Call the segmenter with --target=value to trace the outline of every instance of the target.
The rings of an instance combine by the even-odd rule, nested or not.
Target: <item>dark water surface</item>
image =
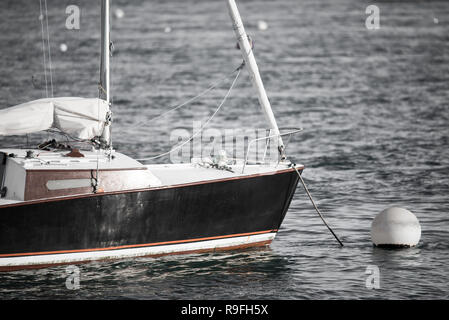
[[[379,30],[368,30],[365,25],[367,1],[350,0],[264,1],[240,1],[240,10],[248,32],[254,39],[256,57],[280,127],[301,127],[305,130],[289,144],[288,155],[306,166],[304,177],[317,203],[345,245],[341,249],[316,214],[300,186],[278,235],[269,249],[136,259],[80,265],[80,289],[66,289],[66,267],[0,273],[0,299],[113,299],[117,298],[152,299],[448,299],[449,290],[449,1],[377,1],[381,18]],[[169,140],[172,129],[184,128],[192,132],[192,120],[205,121],[214,110],[230,84],[225,84],[188,107],[154,121],[149,120],[196,94],[233,70],[241,62],[224,1],[112,1],[112,13],[120,7],[125,17],[112,20],[112,37],[115,47],[112,63],[112,81],[114,121],[113,133],[114,145],[118,151],[139,158],[167,151],[173,143]],[[48,1],[54,96],[96,96],[99,73],[99,1]],[[1,1],[0,40],[0,109],[45,96],[39,0]],[[422,229],[421,242],[417,247],[403,250],[387,250],[372,248],[369,232],[372,220],[377,213],[392,205],[407,208],[419,218]],[[244,72],[226,104],[209,125],[214,128],[266,128],[248,77]],[[65,8],[71,4],[77,4],[81,10],[80,30],[67,30]],[[380,289],[370,291],[365,284],[367,267],[373,265],[380,269]],[[0,138],[0,147],[25,143],[25,137]],[[267,21],[268,30],[258,30],[258,20]],[[62,43],[68,45],[66,53],[59,50]],[[30,141],[41,142],[40,137],[30,136]]]

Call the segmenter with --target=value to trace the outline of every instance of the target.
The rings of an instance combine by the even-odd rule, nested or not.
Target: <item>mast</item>
[[[285,159],[284,144],[280,134],[280,132],[264,87],[259,71],[253,52],[243,25],[235,0],[227,0],[228,7],[230,16],[232,20],[233,26],[245,63],[248,68],[251,80],[257,92],[259,102],[263,112],[271,128],[273,135],[278,135],[278,148],[282,159]]]
[[[110,106],[110,67],[109,63],[110,59],[110,25],[109,0],[101,0],[101,54],[100,73],[99,94],[100,98],[106,101]],[[102,134],[101,141],[106,147],[111,147],[110,126],[109,120],[108,123],[106,123]]]

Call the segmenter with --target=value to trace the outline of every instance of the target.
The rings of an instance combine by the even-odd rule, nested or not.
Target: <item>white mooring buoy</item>
[[[117,8],[114,12],[115,17],[119,19],[123,18],[125,14],[123,10],[119,8]]]
[[[257,26],[259,30],[264,31],[268,29],[268,23],[262,20],[259,20],[257,24]]]
[[[373,220],[371,228],[371,236],[373,244],[380,247],[409,247],[418,245],[421,235],[421,226],[416,216],[411,212],[405,209],[397,207],[391,207],[380,212]]]
[[[60,51],[62,52],[66,52],[68,48],[68,47],[65,43],[61,43],[63,44],[60,44]]]

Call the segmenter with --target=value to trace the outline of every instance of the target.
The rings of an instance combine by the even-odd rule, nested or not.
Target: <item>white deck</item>
[[[242,174],[243,164],[229,165],[232,172],[215,168],[205,168],[196,164],[187,163],[185,164],[164,164],[148,165],[146,166],[161,182],[163,186],[193,183],[203,181],[217,180],[238,177],[255,175],[256,174],[265,174],[274,173],[278,171],[288,169],[287,164],[271,165],[247,165],[243,173]]]
[[[24,177],[27,170],[97,170],[105,170],[143,168],[147,168],[151,177],[148,183],[148,188],[156,188],[224,179],[263,174],[270,174],[290,168],[289,162],[267,164],[247,165],[243,168],[243,160],[237,161],[227,165],[228,170],[220,169],[209,165],[201,159],[193,159],[192,163],[174,164],[159,164],[145,165],[127,156],[117,152],[113,152],[113,157],[103,153],[81,151],[84,157],[78,158],[66,157],[68,151],[61,151],[53,152],[38,150],[33,150],[35,157],[26,159],[26,150],[14,149],[0,149],[0,151],[16,155],[8,158],[5,179],[5,184],[8,188],[7,197],[0,199],[0,206],[24,201],[20,196],[25,184]]]

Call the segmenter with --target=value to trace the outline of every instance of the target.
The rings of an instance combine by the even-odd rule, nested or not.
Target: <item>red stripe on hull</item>
[[[102,251],[115,250],[136,248],[156,246],[165,245],[187,243],[197,242],[211,240],[223,239],[235,237],[248,236],[276,232],[279,230],[267,230],[264,231],[236,234],[220,236],[191,239],[153,243],[130,245],[116,246],[112,247],[71,250],[48,251],[44,252],[17,253],[13,254],[0,254],[0,258],[14,257],[31,256],[44,255],[57,254],[74,253],[89,252]]]

